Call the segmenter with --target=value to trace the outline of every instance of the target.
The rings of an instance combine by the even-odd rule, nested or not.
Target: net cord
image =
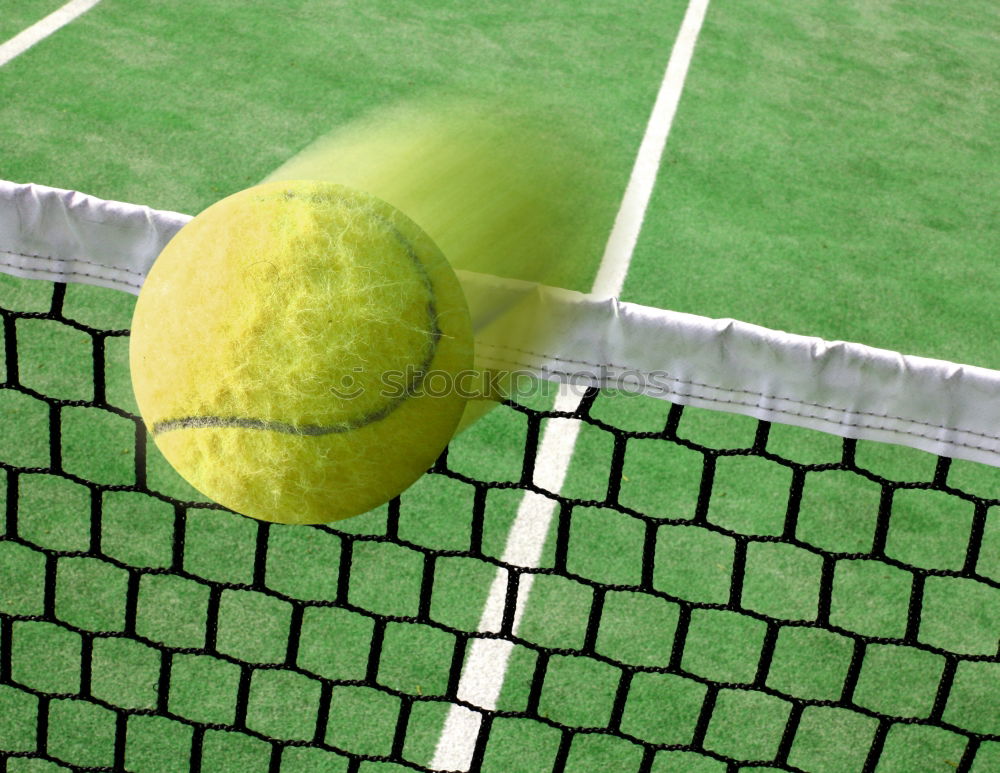
[[[855,343],[797,335],[729,319],[715,319],[624,302],[620,300],[470,272],[459,272],[476,328],[477,359],[481,365],[566,384],[643,394],[680,404],[747,415],[758,419],[803,427],[848,438],[898,444],[944,456],[1000,467],[1000,371],[895,352]],[[137,294],[157,255],[191,216],[40,185],[0,181],[0,271],[19,277],[89,284]],[[549,331],[542,348],[532,345],[540,326]]]

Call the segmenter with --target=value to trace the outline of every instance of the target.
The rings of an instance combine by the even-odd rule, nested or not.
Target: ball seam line
[[[152,436],[158,437],[168,432],[183,429],[216,428],[231,428],[259,430],[306,436],[319,436],[342,433],[355,430],[384,419],[390,415],[408,399],[418,392],[438,350],[440,340],[443,334],[439,325],[435,289],[426,268],[413,246],[391,221],[377,214],[376,218],[386,225],[406,251],[428,293],[427,312],[431,327],[428,337],[430,344],[423,360],[413,375],[403,393],[380,408],[353,420],[327,425],[297,425],[286,422],[240,417],[204,416],[193,416],[156,421],[151,428]]]

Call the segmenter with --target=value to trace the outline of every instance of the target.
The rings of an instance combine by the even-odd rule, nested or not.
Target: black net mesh
[[[1000,770],[1000,660],[998,656],[1000,510],[991,470],[907,450],[913,467],[893,478],[874,445],[663,403],[649,408],[650,422],[614,421],[615,399],[590,389],[572,415],[508,401],[491,415],[492,429],[457,441],[419,485],[381,510],[349,521],[316,527],[277,526],[245,519],[194,497],[164,466],[128,401],[126,329],[107,329],[72,312],[72,287],[9,279],[22,295],[2,308],[5,379],[0,390],[3,517],[0,539],[0,770],[72,770],[321,771],[428,770],[450,706],[463,706],[479,716],[472,770],[577,771],[735,770],[753,767],[787,771]],[[534,486],[536,456],[546,423],[581,421],[575,473],[558,496]],[[475,640],[509,641],[505,678],[495,707],[483,708],[458,697],[464,664]],[[556,504],[537,567],[504,562],[505,539],[520,501],[529,491]],[[507,573],[500,631],[478,632],[480,616],[498,569]],[[475,442],[494,449],[484,470],[476,463]],[[532,589],[518,618],[514,603],[528,581]]]

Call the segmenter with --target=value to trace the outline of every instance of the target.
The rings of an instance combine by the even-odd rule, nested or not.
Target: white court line
[[[628,185],[593,286],[592,293],[604,297],[616,297],[620,294],[653,190],[665,145],[671,128],[708,5],[709,0],[691,0],[672,50],[665,74],[643,139],[641,143]]]
[[[624,282],[654,186],[663,151],[671,127],[709,0],[691,0],[671,53],[667,68],[591,293],[617,297]],[[495,710],[513,645],[506,640],[473,638],[457,691],[458,698],[488,710]],[[537,567],[556,505],[556,500],[528,491],[522,500],[514,523],[509,533],[502,560],[507,563],[530,568]],[[430,766],[434,770],[470,770],[481,723],[481,713],[454,704],[450,708]],[[542,489],[556,493],[561,490],[572,456],[580,427],[579,420],[549,419],[537,453],[534,482]],[[508,574],[502,567],[496,572],[478,628],[479,632],[498,632],[501,626]],[[531,589],[533,574],[521,574],[512,632],[516,635]],[[572,388],[562,384],[553,410],[574,412],[581,400]]]
[[[4,65],[53,33],[95,6],[101,0],[71,0],[60,8],[24,30],[14,37],[0,45],[0,66]]]

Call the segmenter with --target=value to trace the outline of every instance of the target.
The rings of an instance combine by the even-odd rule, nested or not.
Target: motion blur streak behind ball
[[[269,181],[307,177],[338,182],[373,193],[405,212],[436,242],[456,270],[480,273],[589,292],[614,218],[623,181],[609,179],[603,151],[571,115],[551,106],[552,95],[533,96],[521,89],[507,100],[426,97],[379,108],[323,136],[269,175]],[[469,307],[477,340],[484,336],[515,354],[517,350],[543,351],[556,332],[540,326],[528,332],[518,321],[519,308],[498,309],[490,302]],[[490,406],[470,402],[463,427]]]
[[[454,268],[584,291],[590,290],[616,210],[622,182],[610,180],[601,163],[601,151],[577,123],[527,92],[519,91],[507,100],[428,97],[380,107],[326,134],[271,173],[266,180],[322,179],[370,192],[406,213],[435,241]]]
[[[453,271],[432,241],[406,216],[375,197],[333,184],[300,181],[264,184],[218,201],[184,227],[157,259],[140,294],[133,320],[130,360],[136,397],[144,422],[167,459],[195,488],[233,510],[262,520],[314,524],[348,517],[374,508],[404,490],[431,465],[452,436],[465,403],[456,393],[435,397],[421,392],[421,378],[430,370],[457,372],[472,366],[471,331],[467,308]]]

